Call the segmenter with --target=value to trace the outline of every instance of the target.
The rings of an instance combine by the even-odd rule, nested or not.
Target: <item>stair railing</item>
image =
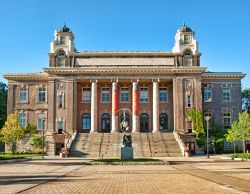
[[[102,145],[104,137],[104,133],[102,133],[102,135],[99,148],[99,158],[103,159],[103,155],[101,155]]]
[[[152,151],[150,139],[148,135],[148,133],[146,133],[147,138],[149,146],[150,151],[150,155],[152,158]]]
[[[175,131],[173,133],[175,138],[178,143],[181,150],[182,156],[185,156],[185,145],[183,141],[180,137],[178,133]]]
[[[66,148],[70,150],[71,146],[75,139],[77,134],[77,132],[75,129],[70,139],[69,138],[66,144]]]

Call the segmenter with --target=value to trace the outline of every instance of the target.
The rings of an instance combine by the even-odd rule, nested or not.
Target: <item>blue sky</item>
[[[48,54],[50,47],[50,43],[53,39],[54,30],[62,26],[64,22],[71,28],[75,35],[76,48],[80,51],[127,50],[155,51],[157,50],[170,51],[174,45],[174,36],[178,28],[182,25],[183,21],[196,32],[196,38],[199,42],[200,50],[202,53],[201,62],[202,66],[207,66],[209,71],[218,71],[243,72],[249,74],[242,81],[244,87],[250,87],[250,10],[250,0],[244,0],[171,0],[69,0],[0,0],[0,7],[0,81],[6,82],[2,75],[8,73],[33,72],[41,72],[43,68],[48,66]]]

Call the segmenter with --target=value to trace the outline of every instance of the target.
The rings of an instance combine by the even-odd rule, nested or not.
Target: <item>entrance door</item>
[[[149,132],[149,119],[148,114],[144,113],[142,115],[141,113],[140,120],[140,132]]]
[[[101,120],[101,132],[104,133],[110,133],[110,115],[106,113],[104,113],[103,115],[102,113]]]

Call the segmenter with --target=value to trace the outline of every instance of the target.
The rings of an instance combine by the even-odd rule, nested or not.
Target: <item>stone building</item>
[[[193,149],[195,144],[194,137],[191,128],[191,122],[185,113],[193,106],[203,110],[205,116],[211,116],[217,123],[229,128],[241,110],[241,79],[245,76],[243,73],[209,72],[206,67],[201,66],[200,61],[201,54],[197,42],[194,37],[196,33],[184,24],[177,32],[175,36],[175,44],[171,52],[133,51],[123,52],[80,52],[75,49],[74,42],[75,37],[71,30],[65,25],[54,33],[55,38],[51,43],[49,58],[49,67],[45,67],[42,73],[8,74],[4,76],[8,81],[8,115],[17,109],[21,123],[24,127],[28,122],[36,125],[39,131],[46,130],[47,152],[52,155],[58,152],[59,148],[70,142],[73,133],[119,133],[119,123],[125,116],[128,121],[132,133],[151,133],[174,132],[177,139]]]

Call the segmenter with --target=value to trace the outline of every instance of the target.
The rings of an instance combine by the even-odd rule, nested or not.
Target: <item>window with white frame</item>
[[[185,52],[184,53],[183,59],[184,65],[185,66],[192,66],[192,56],[191,52],[187,51]]]
[[[65,44],[65,36],[60,36],[60,44]]]
[[[212,127],[212,113],[210,112],[205,112],[204,115],[205,125],[207,128],[207,122],[208,122],[208,129],[211,129]],[[209,119],[208,121],[206,119],[207,116]]]
[[[191,108],[192,104],[192,98],[189,94],[187,97],[187,107],[190,108]]]
[[[62,50],[58,52],[57,55],[56,62],[57,60],[57,67],[61,67],[65,66],[65,57],[66,59],[64,51]]]
[[[44,88],[39,88],[39,103],[45,103],[46,101],[46,88],[42,87]]]
[[[231,113],[229,112],[224,112],[223,115],[224,128],[228,129],[231,128]]]
[[[27,118],[25,113],[19,113],[19,122],[22,127],[26,127],[27,123]]]
[[[103,87],[102,90],[102,102],[109,102],[110,100],[110,91],[108,87]]]
[[[28,94],[27,96],[28,91],[27,93],[27,88],[25,87],[20,87],[19,90],[19,101],[20,103],[24,103],[27,102]]]
[[[168,102],[168,92],[166,87],[160,87],[159,90],[159,96],[160,102]]]
[[[120,97],[120,101],[123,102],[129,102],[129,89],[127,87],[123,87],[121,88]]]
[[[191,40],[190,35],[184,35],[184,44],[187,44],[191,42]]]
[[[45,115],[43,113],[39,113],[38,116],[38,120],[37,129],[40,130],[44,130],[45,128]]]
[[[89,87],[83,87],[82,90],[82,102],[90,102],[91,100],[91,88]]]
[[[223,85],[222,88],[222,97],[224,102],[230,102],[231,99],[230,88],[228,85]]]
[[[148,102],[149,98],[148,93],[148,88],[146,87],[141,87],[140,90],[140,101],[143,102]]]
[[[204,102],[212,102],[212,90],[210,88],[206,87],[204,89]]]

